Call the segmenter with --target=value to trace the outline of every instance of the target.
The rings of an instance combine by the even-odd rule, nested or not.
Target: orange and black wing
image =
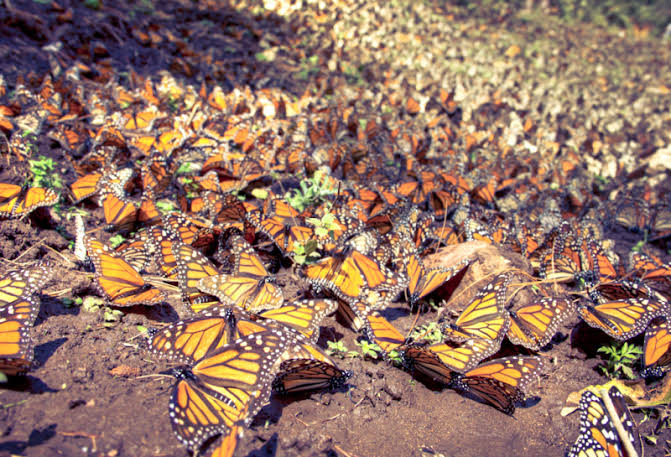
[[[669,332],[668,320],[666,316],[661,316],[652,320],[645,333],[643,360],[644,369],[641,373],[643,377],[650,378],[662,377],[664,371],[661,369],[671,363],[671,332]]]
[[[0,277],[0,371],[8,375],[15,375],[25,372],[30,368],[33,358],[33,349],[30,331],[39,310],[39,304],[34,294],[39,289],[51,278],[52,272],[44,262],[30,269],[12,272]]]
[[[147,284],[137,271],[115,252],[99,241],[90,238],[85,241],[87,251],[93,262],[96,273],[96,279],[100,290],[114,306],[130,306],[142,304],[151,305],[164,301],[165,297],[163,292]]]
[[[654,294],[645,285],[622,280],[616,283],[610,283],[598,286],[598,293],[603,297],[601,303],[579,307],[578,314],[588,324],[605,332],[614,338],[621,340],[625,340],[633,337],[644,331],[653,318],[669,314],[669,303],[660,296]]]
[[[510,322],[508,314],[505,309],[506,289],[512,277],[508,274],[504,273],[499,275],[491,282],[476,294],[473,300],[460,315],[454,323],[443,328],[446,338],[456,341],[464,341],[470,338],[481,338],[500,342],[508,329]]]
[[[622,457],[626,455],[617,430],[602,399],[591,391],[584,391],[581,397],[579,405],[580,413],[580,429],[578,438],[568,453],[566,457]],[[614,385],[608,392],[609,396],[624,430],[634,449],[638,451],[638,455],[642,455],[640,440],[636,426],[624,398]]]
[[[543,366],[542,359],[532,356],[517,356],[498,359],[483,363],[456,378],[452,387],[466,392],[508,414],[512,414],[515,409],[515,403],[523,399],[526,387],[534,380],[538,378]]]
[[[538,350],[548,344],[561,324],[571,317],[575,311],[571,301],[560,297],[545,297],[534,301],[515,310],[509,310],[511,323],[507,333],[508,339],[514,344],[521,345],[533,350]]]

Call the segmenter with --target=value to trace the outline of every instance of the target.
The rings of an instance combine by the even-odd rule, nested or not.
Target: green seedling
[[[641,347],[625,342],[621,344],[615,343],[609,346],[602,346],[596,351],[606,355],[605,365],[599,367],[603,374],[611,379],[623,376],[627,379],[634,379],[635,377],[632,367],[639,359],[643,352]]]
[[[430,323],[417,327],[411,332],[410,337],[414,340],[423,340],[428,342],[431,344],[439,343],[443,341],[443,334],[439,326],[436,322],[430,322]]]
[[[327,196],[332,195],[337,191],[331,187],[325,177],[326,173],[321,170],[317,170],[314,174],[312,178],[306,179],[299,182],[299,189],[293,189],[284,196],[287,201],[294,209],[303,212],[306,208],[319,203]]]
[[[316,261],[320,258],[320,254],[317,252],[318,244],[317,240],[308,240],[304,243],[294,245],[293,259],[297,264],[302,265],[306,265],[312,263]]]
[[[39,187],[55,189],[61,189],[63,186],[60,175],[54,171],[55,163],[53,159],[43,156],[39,156],[38,160],[29,160],[30,167],[30,171],[33,177],[30,183],[32,187]]]
[[[346,347],[342,341],[328,341],[326,350],[327,354],[332,356],[336,356],[342,359],[349,357],[351,358],[359,356],[359,353],[355,351],[349,351]]]
[[[123,235],[119,234],[115,235],[109,239],[109,243],[112,248],[115,248],[123,243],[127,239],[122,236]]]
[[[370,342],[366,340],[361,340],[356,342],[357,346],[359,346],[361,350],[361,353],[364,358],[378,359],[379,355],[384,352],[379,345]]]
[[[326,213],[320,218],[306,218],[306,222],[314,226],[315,228],[315,235],[320,238],[324,238],[328,236],[329,238],[334,239],[335,235],[335,231],[340,227],[337,224],[337,219],[335,215],[331,213]]]
[[[172,202],[166,201],[159,201],[157,202],[156,203],[156,207],[162,214],[166,214],[176,210]]]

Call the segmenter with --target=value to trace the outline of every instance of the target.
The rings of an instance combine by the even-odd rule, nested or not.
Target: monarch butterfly
[[[655,296],[647,286],[624,280],[616,283],[603,284],[598,287],[598,294],[604,298],[603,302],[598,304],[581,306],[578,311],[581,318],[588,324],[605,332],[614,338],[624,340],[631,338],[643,332],[653,318],[664,315],[668,315],[670,311],[669,302]]]
[[[244,203],[232,194],[225,194],[222,198],[218,209],[214,218],[216,224],[222,231],[231,228],[235,228],[244,234],[244,239],[250,243],[254,241],[255,236],[255,232],[253,227],[247,219],[248,210]]]
[[[48,188],[34,187],[23,188],[17,185],[6,183],[0,183],[0,218],[20,218],[30,213],[37,208],[47,206],[52,206],[58,201],[59,197],[53,190]]]
[[[205,457],[233,457],[239,441],[243,434],[243,430],[241,425],[235,424],[230,427],[228,434],[223,434],[222,437],[218,438],[215,443],[210,446],[210,451],[203,455]]]
[[[645,378],[658,378],[664,375],[661,367],[668,365],[671,361],[671,334],[669,330],[667,317],[661,316],[652,320],[645,333],[643,360],[644,369],[640,374]]]
[[[584,271],[582,259],[581,255],[582,245],[575,241],[571,242],[565,237],[560,236],[555,241],[553,246],[542,258],[540,268],[540,276],[545,279],[561,282],[568,282],[578,280]]]
[[[159,193],[166,188],[170,181],[170,176],[166,159],[162,154],[154,150],[151,155],[151,156],[145,159],[140,166],[140,170],[142,189],[144,191],[150,191],[153,193]]]
[[[132,267],[118,254],[102,243],[92,238],[85,240],[87,251],[93,262],[95,269],[97,282],[100,290],[110,301],[114,306],[130,306],[142,304],[151,305],[164,301],[165,297],[163,292],[151,286],[147,285],[138,272]]]
[[[248,216],[250,222],[275,243],[284,255],[294,252],[296,245],[303,244],[314,236],[313,228],[302,225],[303,219],[298,211],[294,210],[284,199],[269,199],[264,206],[264,216],[260,216],[258,212],[249,213]]]
[[[272,384],[273,390],[281,394],[285,394],[299,392],[309,390],[320,390],[324,389],[333,390],[337,389],[344,385],[353,373],[349,371],[340,370],[330,359],[326,361],[315,359],[293,359],[281,363],[279,371]]]
[[[472,338],[460,344],[438,343],[428,346],[414,343],[403,346],[397,350],[402,356],[406,368],[419,372],[438,382],[448,385],[453,381],[454,372],[462,373],[475,367],[482,360],[496,352],[500,346],[495,341],[478,338]]]
[[[215,297],[200,292],[197,287],[200,279],[218,275],[218,271],[205,255],[190,245],[174,241],[171,245],[171,249],[177,265],[177,276],[182,296],[183,303],[191,307],[192,310],[196,312],[219,302]]]
[[[465,259],[457,265],[450,268],[438,268],[426,269],[420,259],[416,254],[411,254],[408,258],[406,268],[407,274],[409,278],[408,290],[410,294],[409,303],[412,307],[421,299],[437,289],[445,283],[454,277],[468,266],[470,259]]]
[[[618,433],[612,419],[609,415],[603,400],[591,391],[585,390],[582,395],[579,403],[580,415],[580,427],[579,436],[566,457],[622,457],[626,455]],[[630,442],[638,455],[642,455],[641,443],[635,423],[623,397],[617,387],[612,386],[607,394],[610,398],[616,413]]]
[[[261,311],[257,316],[266,319],[271,319],[286,325],[298,331],[308,338],[311,342],[316,343],[319,333],[319,325],[324,317],[335,312],[338,306],[338,302],[327,299],[304,299],[278,308]]]
[[[43,262],[30,269],[10,272],[0,277],[0,371],[8,375],[15,375],[25,372],[30,368],[33,358],[33,351],[30,331],[39,309],[39,304],[34,296],[35,292],[43,287],[45,283],[49,281],[53,273],[53,269],[48,264]]]
[[[233,427],[248,424],[267,401],[271,392],[271,383],[277,368],[276,360],[287,348],[290,341],[281,329],[269,329],[234,340],[229,344],[208,353],[189,367],[184,367],[173,370],[173,374],[179,379],[174,389],[169,408],[173,428],[179,440],[189,448],[198,450],[207,439],[217,434],[228,435]]]
[[[575,309],[569,299],[558,297],[543,297],[515,310],[509,310],[511,324],[506,336],[514,344],[521,345],[529,349],[537,351],[548,344],[561,324],[571,317]]]
[[[325,287],[343,300],[349,303],[362,299],[369,304],[374,302],[366,299],[366,295],[371,296],[378,294],[375,298],[379,299],[377,306],[382,307],[396,296],[401,290],[407,286],[407,281],[403,281],[402,277],[393,273],[373,259],[353,249],[348,249],[332,257],[328,257],[307,267],[305,273],[311,283]],[[385,292],[383,297],[379,295],[380,291]]]
[[[637,252],[633,252],[630,259],[630,263],[632,268],[644,283],[654,289],[667,295],[671,295],[671,265],[663,262],[658,257],[648,253]]]
[[[276,285],[274,276],[270,276],[252,247],[240,235],[233,235],[230,239],[232,245],[231,250],[235,257],[235,264],[233,274],[229,275],[225,274],[207,277],[200,280],[197,287],[202,291],[215,296],[224,302],[236,305],[252,312],[256,312],[266,309],[280,308],[284,300],[281,288]]]
[[[529,383],[538,377],[543,367],[542,359],[534,356],[518,356],[492,360],[481,364],[461,375],[457,374],[452,381],[450,387],[470,394],[478,399],[490,404],[505,413],[511,415],[515,412],[515,403],[524,399],[524,392]]]
[[[510,274],[504,273],[496,276],[494,280],[477,293],[474,299],[465,309],[453,324],[449,324],[443,327],[443,332],[447,338],[459,342],[475,337],[494,341],[501,342],[510,324],[510,320],[505,308],[506,291],[511,279]]]
[[[148,241],[152,245],[152,249],[156,254],[156,259],[162,273],[165,277],[173,279],[177,278],[178,273],[177,266],[177,261],[173,254],[173,244],[178,242],[178,238],[170,232],[161,227],[155,226],[149,230],[150,237]]]
[[[118,195],[123,195],[123,190],[127,183],[134,173],[133,169],[126,168],[115,172],[110,169],[108,169],[103,172],[96,172],[85,175],[75,181],[71,186],[71,190],[74,197],[74,203],[77,203],[97,193],[101,194],[114,193]]]
[[[401,345],[405,343],[405,338],[396,328],[377,312],[374,311],[364,317],[365,326],[364,328],[367,335],[367,339],[376,344],[383,350],[386,356],[392,351],[397,350]]]
[[[147,230],[141,229],[132,238],[122,243],[114,249],[128,264],[130,264],[135,270],[140,271],[145,270],[149,265],[151,263],[154,247],[149,238],[150,236]]]
[[[134,203],[124,197],[120,197],[114,193],[111,192],[101,195],[101,199],[104,212],[105,220],[106,224],[120,227],[121,228],[128,228],[134,223],[137,218],[137,208]]]
[[[179,213],[169,213],[163,217],[163,224],[165,229],[179,240],[196,248],[201,248],[209,245],[215,241],[214,234],[212,230],[211,224],[203,222],[195,218],[186,216]]]

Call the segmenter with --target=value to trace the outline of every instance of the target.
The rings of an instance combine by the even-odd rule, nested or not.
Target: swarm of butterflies
[[[469,132],[452,119],[456,106],[449,92],[439,89],[431,99],[437,114],[424,129],[412,128],[418,102],[410,99],[395,118],[383,119],[350,102],[332,106],[307,95],[295,101],[276,89],[224,91],[219,87],[184,88],[167,76],[158,83],[130,72],[131,89],[126,89],[95,67],[77,64],[55,81],[49,76],[21,84],[9,104],[23,109],[5,111],[2,128],[9,138],[3,153],[23,161],[31,151],[16,125],[28,123],[62,150],[76,174],[68,189],[70,202],[97,209],[107,227],[128,237],[115,248],[78,224],[75,248],[80,262],[92,265],[98,291],[114,307],[159,305],[168,299],[160,284],[176,284],[189,315],[179,322],[149,332],[148,349],[178,366],[171,371],[177,380],[168,406],[176,437],[189,448],[213,456],[233,456],[240,436],[272,394],[343,388],[353,373],[342,369],[316,344],[322,319],[336,311],[403,369],[442,384],[511,414],[544,369],[542,354],[494,358],[506,338],[523,353],[541,352],[574,316],[620,341],[645,333],[644,378],[661,378],[671,362],[671,336],[668,331],[671,267],[650,251],[634,252],[625,264],[614,258],[603,241],[603,221],[610,221],[659,241],[671,234],[671,217],[662,193],[643,186],[626,188],[615,202],[598,200],[576,154],[567,150],[550,158],[505,146],[494,130]],[[534,276],[522,271],[499,271],[473,285],[478,291],[456,319],[440,319],[443,342],[429,344],[420,337],[408,339],[384,317],[384,309],[401,300],[412,310],[423,310],[428,300],[454,288],[474,260],[468,258],[450,267],[427,267],[427,256],[470,240],[503,246],[528,260]],[[6,274],[0,280],[0,370],[11,375],[27,372],[32,362],[30,331],[39,308],[34,295],[50,278],[47,264]],[[606,400],[589,394],[581,399],[581,433],[569,455],[624,455],[612,421],[619,421],[634,437],[633,419],[616,391]],[[46,188],[0,182],[0,218],[32,218],[66,197]],[[274,275],[281,268],[291,268],[298,284],[306,284],[301,297],[289,297]],[[512,303],[516,293],[525,287],[535,295],[531,303]],[[616,404],[617,420],[607,415],[604,402]],[[148,281],[149,273],[162,275],[162,282]],[[531,136],[535,127],[529,119],[524,131]],[[97,90],[82,90],[82,81]]]

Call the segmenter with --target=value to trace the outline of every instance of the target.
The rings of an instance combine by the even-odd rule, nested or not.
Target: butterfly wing
[[[495,341],[503,338],[510,324],[509,316],[505,309],[506,288],[511,279],[510,275],[504,273],[498,276],[480,291],[452,325],[446,326],[443,330],[447,338],[456,341],[464,341],[470,338],[482,338]]]
[[[558,297],[545,297],[525,305],[514,311],[509,311],[511,322],[507,335],[509,340],[514,344],[518,344],[533,350],[538,350],[548,344],[561,324],[573,315],[574,309],[570,300]]]
[[[151,305],[164,301],[165,297],[163,292],[146,284],[138,272],[134,269],[116,253],[99,241],[89,238],[85,242],[89,255],[93,261],[96,273],[96,279],[100,290],[110,301],[114,306],[130,306],[142,304]]]

